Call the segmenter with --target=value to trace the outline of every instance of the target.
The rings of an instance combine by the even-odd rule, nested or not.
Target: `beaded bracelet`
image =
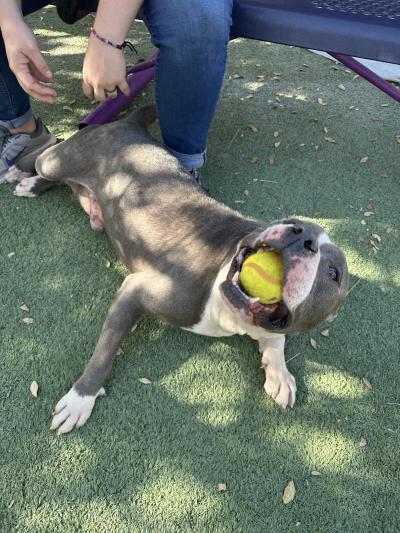
[[[98,34],[94,27],[92,27],[91,30],[91,34],[92,34],[98,39],[102,42],[111,46],[117,49],[122,50],[126,48],[137,53],[137,51],[133,44],[129,41],[125,40],[122,44],[117,44],[102,36]]]

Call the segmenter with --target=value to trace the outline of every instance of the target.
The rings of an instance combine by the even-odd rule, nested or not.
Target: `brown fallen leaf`
[[[227,485],[224,483],[218,483],[217,490],[222,493],[222,492],[226,492],[227,489]]]
[[[259,156],[257,155],[253,155],[249,161],[251,164],[255,164],[259,159]]]
[[[15,502],[15,500],[13,500],[9,502],[8,507],[8,508],[12,508],[14,506]]]
[[[359,162],[360,162],[360,164],[366,163],[367,162],[369,158],[368,156],[365,156],[361,158]]]
[[[316,340],[314,338],[310,338],[310,343],[314,349],[317,349],[318,348],[318,344]]]
[[[25,311],[29,311],[29,309],[24,302],[20,307],[21,310]]]
[[[321,476],[321,473],[317,470],[312,470],[311,473],[312,476]]]
[[[281,142],[282,141],[279,141],[274,143],[274,147],[277,148],[280,146]]]
[[[364,216],[366,217],[373,216],[375,213],[372,211],[366,211],[365,213],[364,211]]]
[[[265,75],[257,75],[256,78],[256,80],[260,82],[265,80]]]
[[[285,488],[283,493],[282,500],[285,505],[289,503],[294,499],[296,492],[296,490],[295,485],[293,480],[291,480]]]
[[[323,106],[327,106],[327,103],[323,101],[323,99],[319,97],[317,100],[320,105]]]
[[[258,131],[258,129],[256,125],[252,124],[248,124],[247,126],[252,132],[257,133]]]
[[[325,337],[329,337],[329,329],[323,329],[325,330],[321,331],[321,335]]]
[[[107,269],[111,267],[111,262],[107,257],[103,257],[103,261],[105,266],[106,269],[107,267]]]
[[[275,161],[275,157],[272,153],[269,157],[268,161],[269,163],[269,165],[273,165]]]
[[[33,318],[27,317],[26,317],[22,319],[22,322],[28,325],[32,324],[33,322]]]
[[[344,85],[343,84],[339,84],[338,87],[340,89],[343,91],[347,90],[346,89]]]
[[[30,386],[30,391],[32,395],[36,398],[38,396],[38,392],[39,388],[37,381],[33,381]]]
[[[372,390],[373,387],[372,386],[370,382],[367,378],[363,377],[365,378],[362,378],[362,381],[363,383],[368,389]]]
[[[279,135],[279,131],[275,131],[273,135],[276,139]]]
[[[70,106],[64,105],[62,109],[67,111],[72,112],[74,111]]]
[[[331,138],[333,137],[325,136],[325,140],[330,143],[334,144],[336,143],[335,139]]]
[[[367,442],[365,438],[363,437],[361,437],[359,444],[360,447],[363,448],[367,446]]]
[[[143,377],[144,378],[139,378],[139,382],[143,384],[147,385],[152,383],[152,381],[147,378]]]
[[[382,241],[381,237],[377,234],[374,233],[370,236],[372,236],[372,238],[376,240],[380,243]]]
[[[119,347],[117,351],[116,352],[117,357],[119,355],[125,354],[124,353],[122,347]]]

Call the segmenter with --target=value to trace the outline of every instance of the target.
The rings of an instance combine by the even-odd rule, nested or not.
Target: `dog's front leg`
[[[262,352],[262,359],[261,364],[265,371],[266,380],[264,386],[266,393],[272,397],[279,406],[286,409],[287,405],[293,407],[296,395],[296,384],[294,378],[287,369],[285,361],[284,351],[285,339],[285,335],[277,335],[271,338],[259,340],[260,351]]]
[[[144,312],[143,301],[142,297],[149,283],[146,272],[129,275],[122,284],[109,310],[94,352],[82,375],[65,396],[56,405],[51,427],[52,431],[58,429],[59,434],[70,432],[74,427],[80,427],[87,421],[90,416],[97,397],[105,395],[103,385],[111,370],[116,353],[122,342],[140,318]]]

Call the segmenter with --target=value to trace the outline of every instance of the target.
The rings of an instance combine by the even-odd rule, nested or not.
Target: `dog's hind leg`
[[[146,272],[129,275],[122,284],[108,313],[100,336],[94,352],[82,375],[65,396],[56,405],[51,428],[60,434],[69,432],[76,427],[82,426],[90,417],[96,398],[105,394],[103,385],[111,370],[115,356],[123,340],[134,327],[145,311],[143,297],[152,283],[153,275]]]
[[[57,182],[51,181],[46,179],[39,175],[34,175],[36,176],[25,177],[19,182],[14,190],[14,195],[21,197],[35,197],[39,196],[48,189],[57,185]]]

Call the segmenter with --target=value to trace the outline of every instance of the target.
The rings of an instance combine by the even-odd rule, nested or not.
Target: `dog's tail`
[[[151,104],[141,107],[140,109],[136,110],[131,113],[124,119],[128,122],[134,123],[139,125],[145,129],[156,120],[158,116],[157,109],[155,104]]]

